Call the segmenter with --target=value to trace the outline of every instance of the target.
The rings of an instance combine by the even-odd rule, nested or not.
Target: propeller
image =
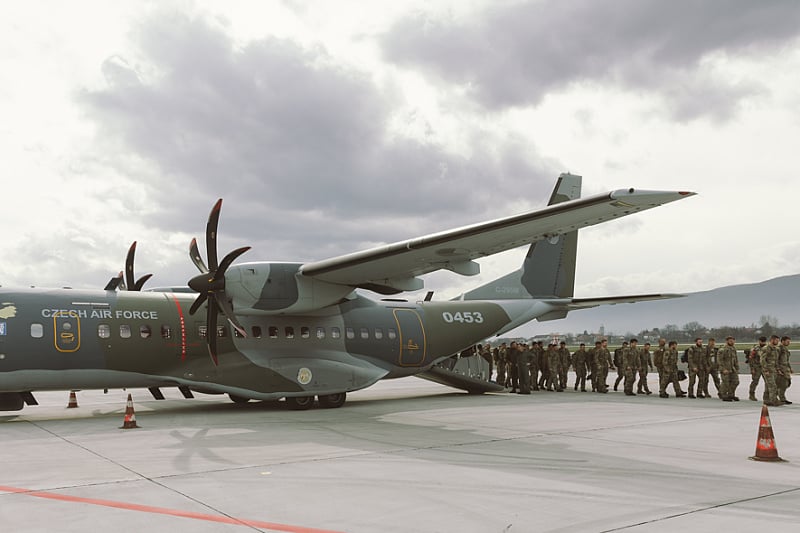
[[[218,264],[217,245],[217,230],[222,200],[220,198],[211,210],[206,229],[206,246],[208,266],[204,263],[199,252],[196,239],[192,239],[190,246],[190,258],[201,273],[189,280],[188,286],[200,294],[190,308],[190,315],[194,315],[203,304],[207,302],[207,341],[209,353],[215,366],[218,365],[216,346],[217,332],[217,313],[222,312],[230,323],[241,335],[246,337],[246,333],[234,314],[232,306],[225,292],[225,272],[238,257],[250,249],[249,245],[229,252]]]
[[[135,281],[134,270],[134,259],[137,242],[134,240],[128,251],[125,263],[125,269],[124,274],[122,271],[115,277],[110,280],[104,289],[108,291],[122,290],[135,291],[140,291],[147,280],[151,278],[153,274],[147,274]]]
[[[135,240],[131,245],[127,254],[125,266],[125,288],[129,291],[141,291],[144,283],[152,277],[152,274],[147,274],[135,281],[134,270],[134,259],[137,243]]]

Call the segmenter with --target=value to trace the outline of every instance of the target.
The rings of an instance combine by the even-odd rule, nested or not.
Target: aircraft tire
[[[237,404],[242,404],[246,403],[250,401],[250,398],[229,394],[229,396],[230,400]]]
[[[285,400],[287,405],[290,410],[307,410],[314,406],[314,396],[304,396],[302,397],[286,397]]]
[[[346,399],[346,392],[327,395],[322,395],[318,396],[319,403],[320,407],[325,408],[339,408],[345,403]]]

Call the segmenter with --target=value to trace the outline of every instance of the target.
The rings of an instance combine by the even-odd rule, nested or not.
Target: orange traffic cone
[[[77,408],[78,406],[75,390],[71,390],[69,395],[69,399],[68,403],[67,408]]]
[[[137,425],[132,401],[132,397],[130,393],[128,395],[125,414],[123,425],[119,429],[127,429],[138,428],[141,427]]]
[[[779,457],[769,416],[767,405],[763,405],[762,410],[759,430],[755,453],[750,459],[758,461],[763,461],[780,462],[785,460]]]

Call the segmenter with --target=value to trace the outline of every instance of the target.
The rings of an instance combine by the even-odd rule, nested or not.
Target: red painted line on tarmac
[[[284,524],[251,520],[239,519],[233,517],[214,515],[129,503],[108,500],[85,498],[49,492],[44,492],[6,486],[0,486],[0,492],[15,493],[35,497],[67,502],[80,503],[157,514],[228,524],[239,525],[262,528],[291,533],[342,533],[337,531],[303,527]]]

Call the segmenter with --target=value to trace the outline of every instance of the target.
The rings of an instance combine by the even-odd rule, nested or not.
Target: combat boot
[[[749,400],[754,401],[758,401],[754,393],[750,393],[749,398]]]
[[[667,393],[663,392],[665,393],[660,393],[659,396],[661,398],[667,398],[669,397],[668,393]]]

